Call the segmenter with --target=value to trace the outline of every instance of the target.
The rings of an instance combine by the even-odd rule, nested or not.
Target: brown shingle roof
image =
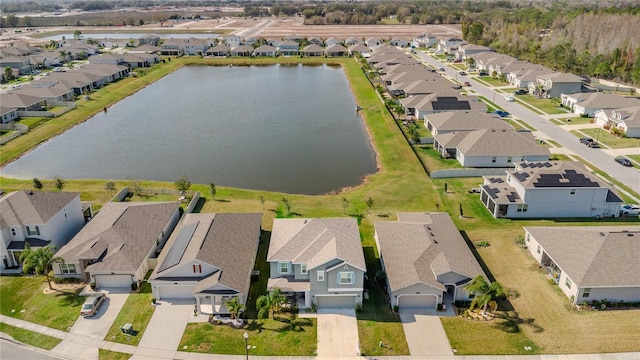
[[[74,192],[63,192],[18,191],[7,194],[0,199],[0,230],[10,226],[17,226],[44,224],[49,221],[52,217],[77,197],[79,197],[80,193]]]

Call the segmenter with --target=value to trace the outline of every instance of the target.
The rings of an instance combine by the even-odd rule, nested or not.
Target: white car
[[[508,95],[503,98],[508,102],[514,102],[514,97],[510,95]]]
[[[640,215],[640,205],[634,204],[625,204],[627,205],[622,205],[620,209],[623,216],[634,216]]]

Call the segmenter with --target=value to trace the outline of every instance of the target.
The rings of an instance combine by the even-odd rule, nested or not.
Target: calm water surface
[[[252,189],[309,194],[320,194],[360,184],[363,176],[376,172],[375,156],[361,120],[355,111],[355,103],[342,69],[325,66],[199,67],[182,68],[79,125],[45,143],[2,169],[2,176],[21,178],[52,178],[57,175],[67,179],[146,179],[174,181],[182,174],[186,174],[192,182]]]

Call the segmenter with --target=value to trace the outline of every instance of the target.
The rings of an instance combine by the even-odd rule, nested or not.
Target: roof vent
[[[635,235],[632,233],[627,233],[628,238],[629,237],[633,237]]]
[[[599,236],[604,236],[606,235],[602,232],[598,233],[601,235]]]
[[[32,195],[34,194],[33,190],[29,190],[27,193],[27,194]]]

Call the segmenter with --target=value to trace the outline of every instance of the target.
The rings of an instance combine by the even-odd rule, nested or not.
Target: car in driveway
[[[507,112],[502,110],[496,110],[490,113],[496,114],[501,117],[505,117],[511,115]]]
[[[634,204],[626,204],[621,206],[620,210],[622,215],[632,215],[630,216],[640,215],[640,205]]]
[[[518,89],[513,92],[514,95],[524,95],[528,93],[528,91],[524,89]]]
[[[513,96],[509,95],[505,96],[504,99],[508,102],[514,102],[514,100],[515,100]]]
[[[105,299],[105,294],[100,293],[98,294],[93,294],[88,297],[85,301],[81,309],[80,314],[84,317],[89,317],[95,315],[98,311],[103,303]]]
[[[626,158],[622,157],[618,157],[614,159],[617,162],[626,167],[631,167],[633,166],[630,160]]]

